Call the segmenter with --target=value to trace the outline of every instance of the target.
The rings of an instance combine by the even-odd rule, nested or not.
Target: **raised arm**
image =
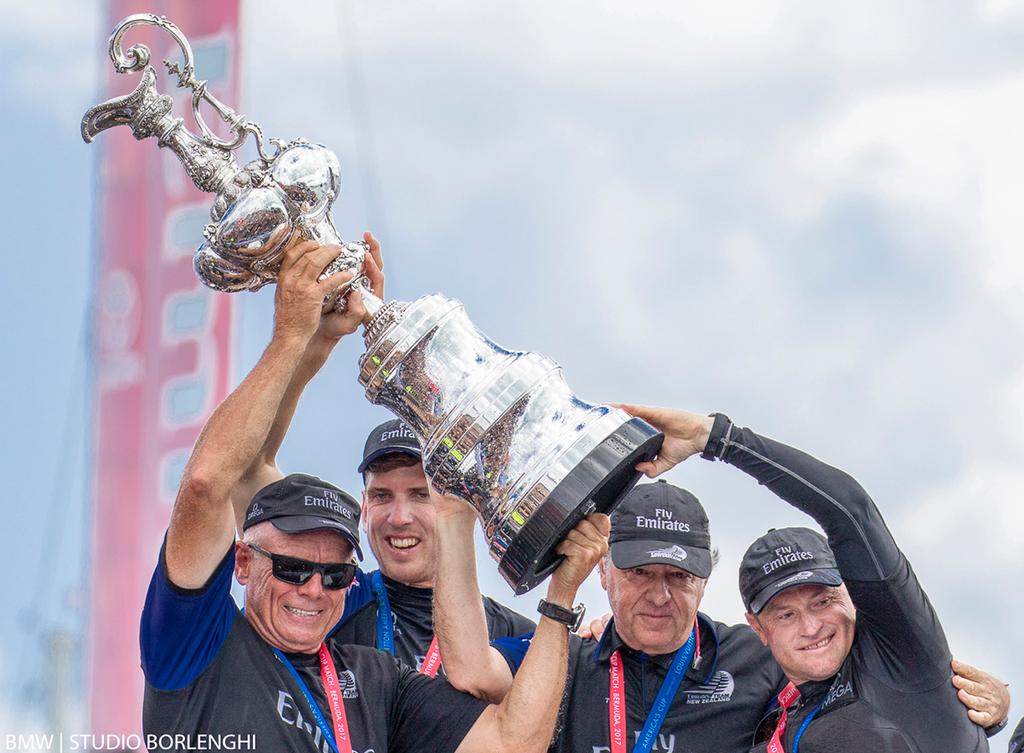
[[[305,388],[326,362],[337,344],[343,337],[355,331],[367,314],[360,295],[354,290],[349,297],[345,313],[330,312],[323,315],[316,331],[309,341],[280,401],[265,441],[232,490],[231,497],[237,530],[241,531],[247,507],[255,493],[267,485],[284,476],[277,464],[277,455],[289,428],[300,398]],[[372,252],[366,258],[364,269],[375,295],[382,299],[384,295],[383,263],[380,244],[369,231],[362,236]]]
[[[500,703],[513,683],[512,673],[502,655],[490,645],[487,624],[478,583],[474,542],[474,526],[477,518],[476,511],[464,501],[455,497],[443,497],[431,489],[436,512],[436,533],[438,540],[438,559],[434,593],[434,623],[442,660],[449,683],[458,689],[494,703]]]
[[[895,572],[901,560],[901,555],[876,506],[860,484],[847,474],[802,451],[737,426],[719,413],[715,418],[684,411],[636,406],[624,406],[628,411],[648,421],[666,433],[666,447],[655,461],[637,467],[651,475],[656,475],[694,454],[702,453],[704,458],[723,461],[749,474],[785,501],[813,517],[826,533],[844,579],[867,581],[883,581]]]
[[[488,707],[479,718],[457,750],[461,753],[543,753],[550,745],[565,686],[568,658],[569,629],[565,625],[542,615],[523,662],[502,702]],[[566,558],[550,578],[546,600],[567,609],[572,607],[579,587],[607,551],[610,522],[606,515],[594,513],[574,528],[555,550]]]
[[[273,336],[261,358],[242,382],[215,410],[202,430],[185,469],[167,533],[165,556],[168,578],[179,587],[193,589],[203,587],[234,541],[235,524],[230,495],[266,441],[287,389],[311,338],[319,325],[323,298],[346,280],[350,273],[339,273],[321,282],[316,280],[325,267],[339,252],[338,248],[305,241],[289,245],[282,260],[276,292]]]

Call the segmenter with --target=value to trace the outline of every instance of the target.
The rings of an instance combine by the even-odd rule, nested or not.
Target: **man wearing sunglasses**
[[[140,633],[143,667],[146,679],[143,728],[147,739],[185,740],[189,749],[224,747],[223,736],[254,736],[257,749],[334,752],[431,750],[537,752],[547,749],[564,683],[568,634],[565,623],[542,617],[522,671],[504,703],[489,705],[419,673],[377,650],[324,640],[342,612],[358,555],[358,505],[349,494],[312,476],[297,474],[274,480],[252,496],[242,522],[242,540],[236,541],[231,495],[266,439],[314,334],[328,326],[343,334],[353,331],[366,312],[357,294],[351,297],[347,313],[321,315],[322,300],[349,277],[345,272],[320,280],[322,271],[341,249],[296,239],[287,245],[280,264],[272,339],[257,364],[207,421],[188,462],[144,608]],[[578,588],[607,547],[608,517],[593,514],[557,550],[567,558],[549,580],[547,600],[568,612]],[[232,572],[245,589],[245,610],[239,611],[230,595]],[[381,281],[375,259],[368,257],[367,270],[377,289]]]
[[[347,598],[344,612],[337,628],[330,634],[331,640],[375,647],[393,654],[406,664],[433,676],[445,676],[433,625],[433,590],[437,553],[434,507],[423,468],[420,442],[402,422],[394,418],[375,427],[367,437],[358,471],[363,477],[362,525],[380,569],[370,573],[358,570],[356,584]],[[360,322],[349,315],[325,315],[294,370],[262,446],[256,452],[231,494],[239,532],[243,527],[246,508],[256,491],[283,476],[276,459],[303,391],[330,356],[340,339],[357,328]],[[518,635],[534,630],[534,622],[488,597],[481,597],[491,639]],[[373,260],[366,270],[376,295],[383,297],[382,259],[377,241],[368,235]]]

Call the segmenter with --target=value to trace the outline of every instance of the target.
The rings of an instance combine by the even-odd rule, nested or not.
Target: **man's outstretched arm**
[[[253,496],[265,486],[284,476],[277,464],[277,455],[289,428],[304,389],[326,362],[340,340],[355,331],[366,316],[366,310],[359,293],[354,291],[349,295],[346,311],[342,313],[332,311],[324,314],[316,331],[309,341],[280,401],[266,440],[231,491],[231,498],[237,530],[241,532],[245,512]],[[366,232],[363,237],[371,252],[366,258],[364,269],[374,294],[381,299],[384,295],[383,263],[380,244],[371,233]]]
[[[542,615],[523,662],[502,702],[488,707],[479,718],[457,750],[461,753],[543,753],[550,745],[565,686],[568,661],[569,630],[565,625]],[[606,515],[595,513],[579,523],[559,545],[556,551],[566,558],[550,578],[546,600],[567,609],[572,607],[579,587],[607,551],[610,522]],[[441,643],[444,626],[436,626]]]
[[[323,298],[350,277],[351,273],[339,273],[321,282],[317,279],[325,267],[341,250],[336,246],[319,246],[316,242],[304,241],[290,244],[284,253],[275,294],[275,311],[273,337],[258,362],[242,382],[215,410],[201,432],[186,467],[172,513],[166,539],[165,558],[168,578],[179,587],[193,589],[203,587],[235,539],[235,522],[231,502],[231,493],[268,437],[271,427],[297,366],[320,322]]]
[[[448,681],[453,687],[493,703],[501,703],[512,685],[513,675],[503,656],[491,645],[478,582],[474,540],[474,528],[477,517],[476,511],[466,502],[456,497],[442,497],[431,489],[436,512],[436,533],[438,541],[438,557],[434,594],[434,623],[441,655]]]

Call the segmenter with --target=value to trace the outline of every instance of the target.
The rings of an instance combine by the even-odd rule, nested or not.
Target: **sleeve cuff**
[[[1002,731],[1008,724],[1009,718],[1005,717],[1002,721],[983,729],[987,738],[990,738]]]
[[[706,446],[700,457],[709,460],[722,460],[727,446],[728,440],[731,435],[733,425],[730,419],[725,415],[721,413],[713,413],[714,421]]]

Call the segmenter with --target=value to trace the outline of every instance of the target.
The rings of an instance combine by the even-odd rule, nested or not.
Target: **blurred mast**
[[[206,417],[228,392],[231,370],[233,297],[208,291],[195,278],[191,258],[209,216],[211,197],[196,190],[176,159],[150,143],[137,143],[126,128],[114,128],[98,137],[96,145],[97,228],[91,361],[93,365],[92,507],[87,645],[87,687],[91,732],[98,734],[127,734],[141,731],[142,678],[138,638],[139,616],[185,461]],[[239,0],[156,0],[145,9],[172,20],[187,35],[195,54],[197,74],[220,100],[236,107],[239,103]],[[176,88],[159,61],[180,58],[171,36],[149,27],[130,30],[125,46],[140,42],[149,46],[161,91],[176,98],[175,114],[185,117],[186,128],[197,130],[183,99],[187,93]],[[96,103],[131,92],[141,74],[116,75],[106,52],[106,39],[98,39],[94,48],[106,74]],[[133,0],[109,0],[105,17],[107,30],[140,8]]]

